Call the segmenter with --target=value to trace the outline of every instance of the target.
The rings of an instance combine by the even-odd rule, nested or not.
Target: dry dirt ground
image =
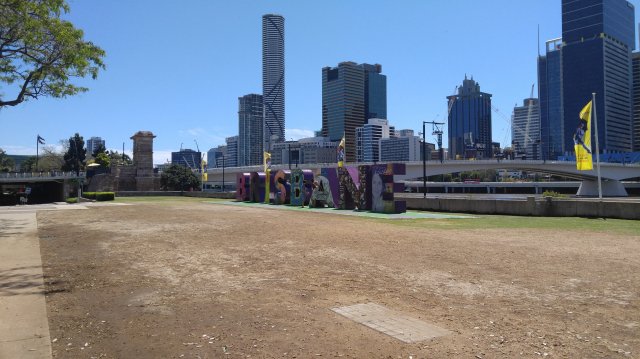
[[[264,208],[256,208],[192,201],[170,201],[64,211],[39,211],[38,226],[45,278],[50,329],[54,358],[436,358],[511,358],[515,357],[640,358],[640,235],[609,230],[593,231],[557,228],[485,228],[481,218],[456,220],[386,220]],[[451,331],[448,336],[407,344],[336,314],[331,308],[359,303],[375,303]]]

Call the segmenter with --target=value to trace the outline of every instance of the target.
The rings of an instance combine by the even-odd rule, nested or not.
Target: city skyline
[[[237,135],[237,98],[248,93],[259,93],[261,88],[261,17],[266,14],[281,14],[287,21],[286,53],[286,139],[308,137],[321,128],[321,69],[345,61],[381,64],[388,79],[388,120],[398,128],[420,129],[422,121],[447,121],[447,98],[466,74],[481,83],[483,90],[493,94],[492,103],[500,112],[493,114],[493,140],[504,146],[510,142],[510,117],[514,105],[528,96],[532,83],[536,83],[537,28],[540,24],[540,53],[546,40],[561,36],[561,2],[548,0],[527,4],[525,17],[523,4],[506,1],[481,4],[471,1],[449,3],[409,1],[400,6],[377,2],[328,2],[330,6],[277,1],[269,3],[213,4],[195,1],[180,8],[144,1],[124,5],[72,2],[68,19],[85,31],[85,37],[107,50],[107,70],[101,73],[96,81],[80,80],[75,82],[91,88],[87,94],[60,100],[42,99],[0,111],[0,147],[12,154],[35,154],[35,140],[38,133],[51,145],[78,132],[86,139],[95,136],[105,138],[108,148],[121,151],[123,141],[127,152],[132,148],[129,136],[140,129],[156,133],[154,163],[162,163],[183,144],[189,149],[197,141],[202,151],[224,144],[224,138]],[[166,21],[173,21],[178,25],[166,30]]]

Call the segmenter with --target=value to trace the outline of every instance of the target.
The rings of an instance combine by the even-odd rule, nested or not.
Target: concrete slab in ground
[[[342,307],[332,308],[333,311],[361,324],[393,337],[406,343],[412,343],[443,336],[451,333],[446,330],[409,316],[397,311],[391,310],[383,306],[373,303],[365,303]]]
[[[273,209],[290,210],[317,213],[334,214],[366,217],[386,219],[464,219],[475,218],[477,217],[467,215],[434,213],[413,211],[408,211],[404,213],[396,214],[392,214],[376,213],[367,211],[343,210],[332,208],[314,208],[283,205],[274,205],[262,203],[229,201],[223,202],[209,202],[215,204],[220,204],[242,206],[247,206],[260,208]]]
[[[42,265],[40,254],[40,248],[37,234],[36,211],[20,212],[10,213],[4,210],[0,215],[0,358],[51,358],[52,354],[44,291]]]

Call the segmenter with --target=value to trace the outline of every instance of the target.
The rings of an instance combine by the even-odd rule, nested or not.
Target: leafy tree
[[[119,152],[115,151],[108,151],[108,156],[110,157],[111,163],[129,165],[133,164],[133,162],[130,157],[126,154],[120,154]]]
[[[101,142],[96,149],[95,149],[91,155],[92,157],[96,158],[98,154],[102,153],[106,153],[106,149],[105,147]]]
[[[41,149],[41,152],[38,161],[38,170],[43,171],[57,171],[61,170],[64,163],[63,154],[56,152],[54,146],[46,146]]]
[[[111,158],[104,152],[100,152],[95,156],[95,163],[97,163],[101,165],[103,167],[109,167],[111,162]]]
[[[95,80],[100,69],[106,69],[103,60],[105,52],[99,47],[83,39],[83,31],[74,27],[70,22],[60,19],[61,13],[68,13],[69,7],[65,0],[0,0],[0,81],[9,85],[15,85],[16,95],[7,100],[0,97],[0,107],[17,105],[28,99],[37,99],[41,96],[60,98],[85,92],[89,89],[70,84],[70,78],[91,76]]]
[[[13,160],[9,157],[8,156],[5,151],[0,148],[0,172],[7,172],[11,171],[14,167],[15,164]]]
[[[30,156],[20,164],[20,170],[23,172],[30,172],[37,171],[36,164],[36,157],[34,156]]]
[[[74,171],[77,173],[83,169],[86,158],[86,150],[84,147],[84,142],[83,137],[76,133],[73,137],[69,138],[68,143],[67,152],[63,155],[64,163],[62,169],[65,171]]]
[[[182,191],[190,188],[199,189],[201,184],[200,178],[187,167],[177,164],[173,164],[161,173],[161,185],[164,190],[180,190]]]

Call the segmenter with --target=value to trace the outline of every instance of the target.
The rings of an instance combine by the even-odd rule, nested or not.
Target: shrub
[[[110,201],[114,200],[115,196],[115,193],[113,192],[96,192],[96,194],[95,199],[98,201]]]
[[[78,203],[78,198],[74,197],[70,197],[66,199],[66,203],[72,204],[77,203]]]
[[[83,198],[92,199],[96,199],[96,196],[97,192],[86,192],[82,193],[82,195]]]
[[[568,196],[558,192],[550,190],[545,190],[542,195],[544,197],[562,198],[566,198]]]

